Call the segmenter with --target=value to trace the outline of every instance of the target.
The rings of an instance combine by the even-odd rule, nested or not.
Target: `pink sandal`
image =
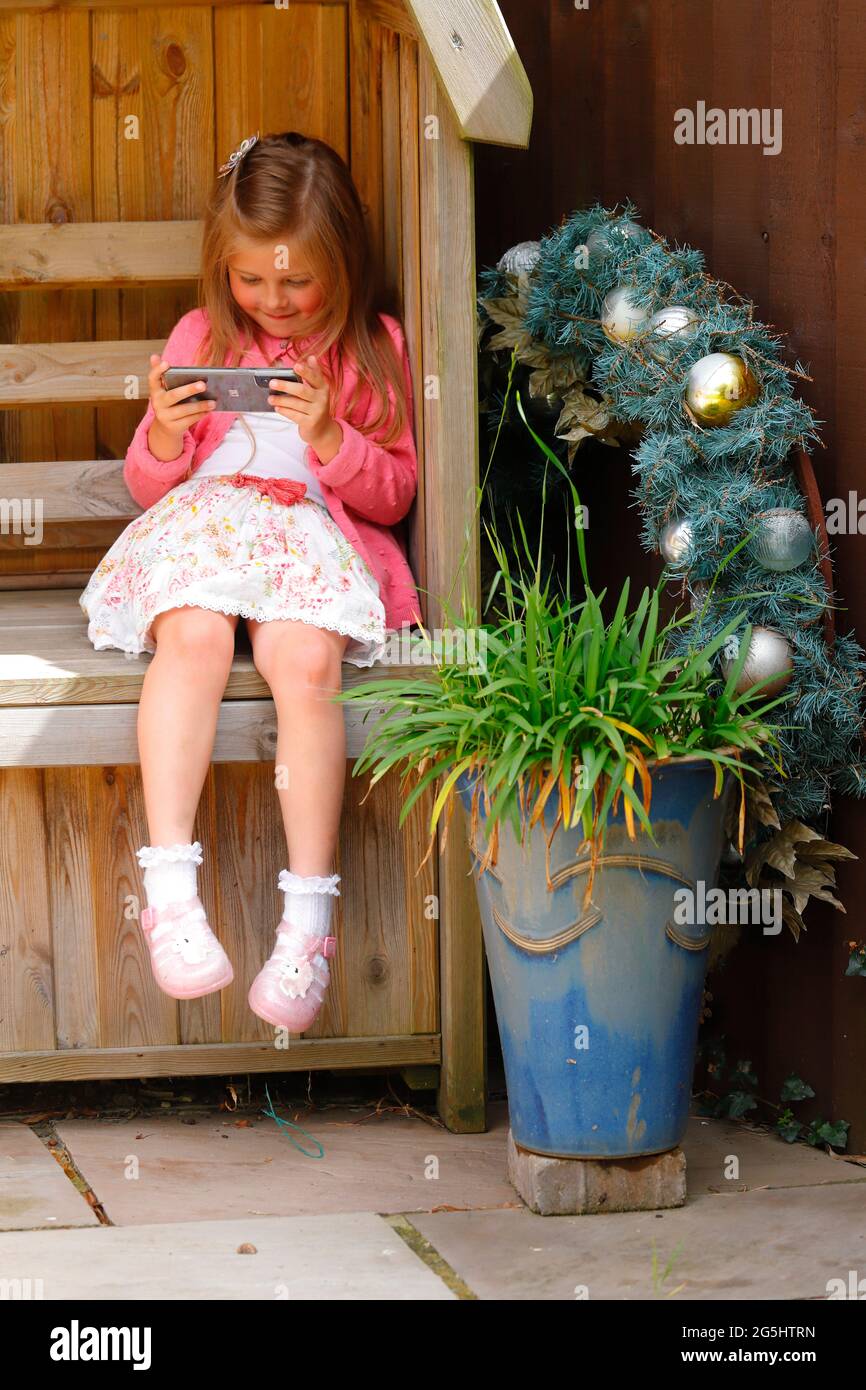
[[[231,962],[208,924],[203,904],[197,895],[184,902],[170,904],[162,908],[146,907],[141,914],[141,927],[150,951],[153,975],[162,990],[172,998],[189,999],[203,996],[225,987],[232,981],[234,974]]]
[[[255,1014],[273,1025],[285,1028],[292,1032],[304,1032],[318,1015],[331,976],[326,958],[336,955],[336,937],[310,934],[284,917],[278,925],[276,943],[270,957],[251,985],[248,996],[249,1005]]]

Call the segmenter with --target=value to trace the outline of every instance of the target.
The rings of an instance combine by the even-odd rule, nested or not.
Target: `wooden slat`
[[[209,1075],[351,1069],[394,1068],[411,1064],[438,1064],[441,1048],[439,1034],[401,1036],[320,1038],[291,1037],[291,1047],[276,1049],[274,1041],[196,1045],[86,1048],[57,1051],[26,1047],[12,1051],[0,1050],[0,1083],[109,1078]]]
[[[47,869],[41,773],[25,768],[14,768],[0,778],[0,946],[0,1056],[11,1051],[39,1050],[55,1046],[52,918]]]
[[[138,763],[137,705],[96,703],[79,705],[15,706],[5,701],[0,707],[0,767],[106,766],[117,763]],[[271,699],[225,701],[221,704],[212,762],[274,761],[277,733],[276,712]],[[370,701],[344,705],[347,759],[360,757],[381,710]],[[369,711],[369,717],[364,724],[362,715]]]
[[[94,548],[88,547],[83,550],[67,547],[57,548],[43,545],[20,546],[17,550],[4,553],[0,576],[0,590],[4,591],[28,589],[57,588],[67,589],[76,587],[76,576],[82,576],[79,591],[84,588],[91,575],[104,556],[106,549],[105,543]],[[95,527],[106,526],[105,522],[94,522]],[[114,523],[119,528],[123,523]]]
[[[165,338],[123,341],[32,342],[0,345],[0,408],[42,404],[58,405],[120,401],[134,399],[146,404],[150,354],[163,352]]]
[[[144,653],[132,658],[116,647],[97,651],[87,637],[87,621],[79,602],[78,590],[46,589],[35,592],[23,590],[0,592],[0,705],[15,707],[30,706],[135,704],[140,697],[141,686],[152,655]],[[251,654],[238,648],[226,687],[224,701],[270,700],[270,689],[253,665]],[[341,681],[345,690],[378,679],[413,679],[425,676],[424,665],[381,662],[366,668],[344,662]],[[352,707],[346,704],[347,719]]]
[[[46,890],[50,896],[51,954],[54,976],[55,1047],[95,1048],[101,1045],[99,971],[92,905],[92,891],[104,869],[100,859],[103,846],[95,845],[89,833],[94,793],[102,793],[105,776],[103,769],[83,768],[46,768],[39,773],[44,789],[44,819],[47,847]],[[123,904],[111,917],[117,929]],[[0,776],[0,786],[11,774],[8,770]]]
[[[86,460],[33,462],[0,465],[0,495],[6,499],[37,499],[42,503],[41,513],[44,522],[67,522],[91,519],[116,519],[131,520],[144,510],[129,494],[123,480],[123,460]]]
[[[366,213],[373,255],[384,262],[384,182],[382,166],[381,105],[381,47],[385,31],[353,6],[350,12],[351,132],[351,172]]]
[[[462,565],[470,598],[478,607],[480,591],[480,555],[476,492],[479,480],[475,302],[475,259],[473,213],[473,169],[471,148],[460,140],[427,61],[421,63],[420,110],[439,116],[439,138],[425,142],[421,187],[421,254],[422,350],[426,384],[431,385],[423,402],[427,553],[428,622],[437,627],[447,626],[446,610],[440,598],[448,600],[459,616]],[[449,294],[441,296],[437,287],[449,284]],[[466,546],[464,531],[469,524],[470,540]],[[460,266],[459,277],[452,274],[454,266]]]
[[[41,499],[31,498],[31,512],[9,513],[3,512],[4,518],[8,515],[13,528],[7,532],[0,529],[0,567],[7,572],[18,567],[23,560],[25,567],[31,555],[37,555],[42,547],[61,550],[64,555],[72,551],[82,552],[96,546],[103,555],[123,531],[123,522],[113,520],[88,520],[79,522],[57,523],[40,520],[35,505]],[[26,587],[25,579],[17,587]]]
[[[367,21],[381,25],[399,34],[417,41],[418,31],[412,17],[401,0],[355,0],[355,6],[360,14]]]
[[[456,613],[460,615],[460,566],[470,602],[480,607],[480,545],[474,493],[478,483],[478,391],[476,345],[473,150],[460,136],[429,62],[422,53],[419,64],[419,110],[438,116],[440,138],[423,142],[421,192],[422,337],[425,374],[435,375],[436,389],[424,403],[428,627],[447,627],[447,614],[439,598],[450,597]],[[480,917],[460,800],[455,794],[447,836],[441,822],[439,836],[440,985],[442,994],[443,1063],[437,1105],[447,1125],[469,1133],[486,1129],[486,1031],[484,954]],[[450,286],[443,296],[436,287]]]
[[[56,10],[74,10],[101,11],[101,6],[93,0],[0,0],[0,12],[6,10],[18,12]],[[262,0],[183,0],[183,7],[206,6],[213,9],[233,7],[237,5],[262,7]],[[110,10],[123,10],[132,9],[140,11],[156,7],[155,0],[110,0]],[[291,0],[291,5],[308,5],[329,8],[346,8],[351,0]]]
[[[418,44],[411,38],[401,37],[399,44],[399,64],[400,104],[398,119],[400,135],[399,158],[400,215],[401,221],[399,240],[402,252],[401,281],[403,322],[412,373],[415,435],[419,465],[418,488],[409,523],[408,555],[413,575],[426,576],[428,569],[426,537],[426,497],[424,415],[424,365],[422,341],[420,190],[420,144],[416,133],[420,128],[418,89]],[[422,617],[427,624],[427,592],[419,592]]]
[[[458,134],[462,139],[528,148],[533,109],[532,88],[496,0],[461,0],[458,6],[451,0],[404,0],[432,64],[432,73],[456,120]]]
[[[17,99],[7,138],[14,144],[16,187],[9,221],[28,223],[90,223],[94,221],[91,121],[92,85],[90,51],[91,15],[83,9],[17,13],[14,56],[18,75]],[[92,290],[73,287],[61,293],[39,287],[16,293],[17,311],[14,339],[20,343],[91,341],[94,335]],[[94,411],[80,407],[76,395],[57,398],[69,402],[71,409],[27,412],[20,420],[20,451],[8,458],[84,458],[98,455]]]
[[[45,287],[164,284],[199,277],[202,224],[198,220],[168,221],[21,224],[5,228],[0,243],[0,290],[39,286]]]
[[[383,200],[383,253],[389,287],[399,287],[402,279],[403,252],[402,239],[402,171],[400,157],[400,102],[399,37],[394,31],[384,30],[382,34],[381,57],[381,120],[382,142],[382,177],[390,195]]]
[[[86,585],[98,561],[95,557],[89,568],[78,570],[73,569],[63,570],[56,573],[29,573],[24,581],[20,568],[14,573],[0,574],[0,592],[12,590],[20,590],[23,582],[27,584],[28,590],[36,591],[46,589],[76,589],[80,592]]]

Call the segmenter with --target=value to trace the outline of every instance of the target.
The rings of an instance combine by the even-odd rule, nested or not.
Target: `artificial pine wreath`
[[[789,895],[788,924],[797,936],[809,894],[835,903],[832,859],[854,856],[807,825],[829,812],[831,790],[866,795],[866,768],[861,747],[866,656],[852,633],[826,640],[826,617],[833,605],[820,534],[811,522],[792,459],[819,439],[814,413],[794,394],[794,379],[809,379],[800,364],[784,366],[777,336],[756,319],[753,305],[706,272],[703,254],[688,247],[671,248],[664,238],[639,225],[634,204],[610,210],[599,205],[573,214],[540,243],[521,243],[480,276],[479,321],[483,407],[495,421],[507,403],[496,388],[506,354],[525,368],[530,407],[552,426],[551,448],[564,448],[570,466],[585,439],[631,449],[644,549],[664,555],[670,574],[690,595],[697,619],[677,637],[682,649],[712,638],[739,607],[753,628],[744,676],[747,684],[768,680],[761,694],[785,690],[793,697],[778,708],[782,775],[766,773],[766,802],[750,801],[745,871],[751,886],[782,886]],[[720,660],[720,677],[737,653],[737,638]],[[785,853],[767,844],[773,837]]]

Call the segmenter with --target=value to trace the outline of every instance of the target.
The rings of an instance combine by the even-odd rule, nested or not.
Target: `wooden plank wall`
[[[808,366],[814,379],[802,393],[822,421],[826,447],[814,459],[823,499],[866,491],[863,451],[864,356],[859,328],[866,278],[866,141],[866,7],[858,0],[593,0],[581,11],[569,0],[501,0],[501,7],[536,94],[536,113],[530,151],[476,149],[478,266],[492,264],[508,245],[545,234],[577,206],[634,198],[648,223],[670,239],[702,248],[712,272],[755,300],[760,317],[788,335],[791,352]],[[727,1033],[736,1058],[752,1058],[764,1096],[772,1100],[782,1079],[793,1071],[807,1079],[818,1096],[796,1112],[850,1120],[850,1152],[866,1147],[866,1015],[863,980],[844,976],[849,940],[866,941],[866,804],[837,797],[830,833],[862,857],[838,873],[847,918],[829,908],[809,908],[807,935],[796,945],[788,933],[737,947],[713,982],[714,1030]],[[628,571],[641,580],[655,571],[638,545],[636,513],[628,508],[630,481],[625,461],[608,452],[606,466],[577,476],[590,510],[590,558],[595,582],[619,585]],[[768,157],[756,146],[675,145],[673,112],[701,100],[709,106],[782,108],[783,148]],[[834,537],[834,562],[844,611],[836,618],[841,631],[853,630],[866,646],[866,537]]]
[[[417,50],[392,39],[383,113],[377,78],[354,56],[368,80],[348,103],[349,11],[345,4],[299,3],[286,11],[263,5],[0,11],[0,221],[183,219],[200,217],[213,166],[251,132],[296,128],[327,140],[346,158],[357,157],[394,288],[404,293],[414,344],[417,413],[421,415],[417,150],[413,138],[417,93]],[[0,921],[17,923],[16,974],[4,972],[10,997],[0,999],[0,1049],[11,1052],[273,1039],[273,1030],[248,1011],[245,990],[268,952],[282,905],[275,878],[287,858],[271,764],[214,764],[203,791],[195,833],[206,848],[199,889],[235,965],[235,983],[220,996],[178,1005],[156,989],[137,928],[125,911],[141,882],[134,849],[148,840],[137,767],[6,769],[0,776]],[[337,869],[343,878],[337,909],[338,954],[332,996],[306,1037],[377,1037],[439,1031],[438,922],[424,908],[437,887],[435,855],[415,874],[426,851],[432,793],[421,799],[402,831],[396,829],[401,800],[396,776],[384,780],[368,798],[369,778],[353,779],[349,762]],[[0,341],[166,337],[179,316],[196,302],[194,286],[135,290],[26,290],[0,298]],[[0,461],[123,457],[144,405],[0,413]],[[363,165],[362,154],[382,149],[381,114],[387,116],[389,188],[381,187],[382,165]],[[140,120],[140,138],[129,142],[117,134],[128,114]],[[83,568],[97,564],[99,552],[80,561]],[[423,565],[423,543],[412,561]]]

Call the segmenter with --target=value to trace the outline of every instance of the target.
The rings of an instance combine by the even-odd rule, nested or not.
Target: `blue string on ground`
[[[313,1136],[301,1126],[282,1119],[276,1115],[268,1090],[267,1083],[265,1083],[265,1088],[269,1109],[260,1112],[272,1117],[281,1128],[295,1129],[304,1134],[320,1147],[321,1152],[317,1154],[306,1152],[291,1133],[287,1136],[303,1155],[311,1158],[322,1158],[324,1154],[324,1149],[319,1140]]]

